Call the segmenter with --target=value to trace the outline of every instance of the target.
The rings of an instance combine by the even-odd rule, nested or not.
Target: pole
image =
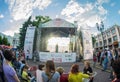
[[[103,32],[101,30],[101,33],[103,41],[103,51],[105,49],[104,44]]]

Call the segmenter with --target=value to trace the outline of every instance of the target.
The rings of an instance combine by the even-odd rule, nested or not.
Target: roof
[[[54,19],[48,22],[41,25],[39,25],[39,27],[44,28],[56,27],[60,27],[71,28],[75,28],[75,25],[63,19],[57,18],[55,19]]]

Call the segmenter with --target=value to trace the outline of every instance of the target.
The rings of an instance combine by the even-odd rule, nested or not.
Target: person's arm
[[[20,80],[19,80],[17,75],[16,74],[12,77],[17,81],[15,82],[20,82]]]
[[[91,77],[87,74],[85,74],[81,73],[83,79],[84,78],[89,78]]]

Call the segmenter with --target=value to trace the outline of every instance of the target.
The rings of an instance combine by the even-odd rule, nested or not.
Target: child
[[[28,70],[28,66],[26,65],[22,68],[22,72],[21,73],[23,81],[27,82],[25,81],[30,82],[30,77],[29,77],[27,72]]]

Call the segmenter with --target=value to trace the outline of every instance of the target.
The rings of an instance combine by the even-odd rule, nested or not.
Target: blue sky
[[[108,28],[113,25],[116,24],[120,25],[120,5],[119,7],[120,0],[0,0],[0,32],[4,33],[5,34],[13,36],[14,32],[19,32],[19,28],[22,27],[22,23],[26,20],[27,20],[28,17],[32,15],[33,17],[33,18],[37,15],[49,16],[53,19],[57,17],[62,18],[66,20],[71,22],[78,21],[78,23],[79,27],[86,28],[90,28],[93,33],[96,32],[96,27],[95,25],[97,22],[100,23],[100,21],[103,21],[105,25],[105,28]]]

